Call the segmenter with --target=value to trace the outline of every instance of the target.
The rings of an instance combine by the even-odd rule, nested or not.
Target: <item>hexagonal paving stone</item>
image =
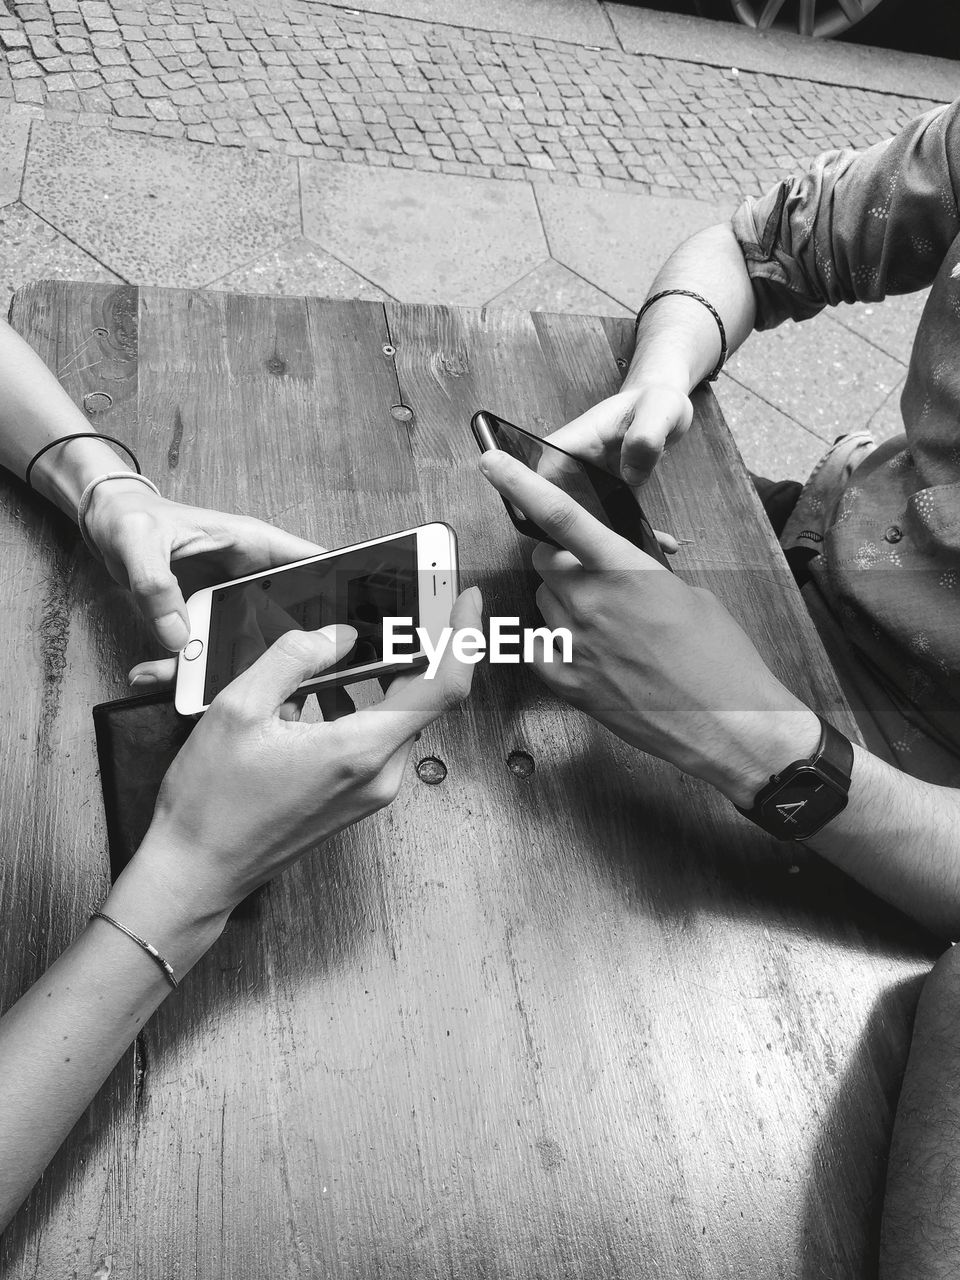
[[[373,169],[337,161],[301,161],[304,229],[307,236],[401,301],[479,306],[525,275],[548,256],[532,190],[524,183],[393,169]]]
[[[699,230],[729,217],[737,201],[714,203],[557,186],[539,186],[536,193],[552,257],[633,311],[641,304],[659,268],[675,247]]]
[[[67,279],[100,282],[121,282],[117,276],[21,204],[17,203],[0,209],[0,287],[4,315],[11,294],[23,285],[46,278]]]
[[[0,206],[6,205],[19,199],[30,126],[29,118],[5,112],[0,118]]]
[[[904,421],[900,409],[900,403],[906,376],[894,386],[881,405],[864,426],[880,443],[905,433]]]
[[[219,290],[264,294],[299,295],[341,299],[385,300],[389,296],[350,268],[308,240],[301,237],[246,264],[211,283],[208,287]]]
[[[561,264],[551,260],[541,265],[491,300],[488,305],[495,307],[509,307],[526,311],[544,311],[602,316],[606,315],[628,317],[632,312]]]
[[[769,404],[726,374],[721,374],[714,388],[721,409],[746,465],[754,473],[775,480],[798,480],[804,483],[828,447],[823,440]]]
[[[787,322],[775,329],[752,334],[726,366],[736,380],[828,442],[844,431],[866,429],[869,420],[903,376],[904,366],[834,319],[828,311],[800,323]]]
[[[877,303],[842,304],[829,312],[835,320],[857,333],[896,359],[908,364],[920,318],[929,293],[929,288],[911,294],[890,296]]]
[[[23,202],[129,280],[174,286],[196,286],[222,275],[299,234],[300,226],[296,164],[289,159],[170,140],[125,136],[108,129],[37,121],[30,139],[23,190]]]

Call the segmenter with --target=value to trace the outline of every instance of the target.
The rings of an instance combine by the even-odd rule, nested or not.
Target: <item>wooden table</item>
[[[126,1056],[3,1239],[0,1270],[6,1277],[392,1278],[863,1278],[873,1275],[885,1156],[918,985],[932,955],[902,920],[812,856],[767,839],[708,788],[632,750],[554,699],[521,669],[479,668],[472,701],[423,735],[398,802],[327,845],[262,894],[252,918],[236,921]],[[478,473],[468,418],[481,405],[544,432],[613,391],[631,340],[628,323],[596,319],[44,282],[17,294],[12,318],[102,430],[129,440],[167,496],[254,514],[332,546],[442,517],[458,529],[465,582],[480,581],[490,613],[530,615],[524,546]],[[123,672],[152,651],[145,629],[67,524],[6,475],[0,480],[5,589],[0,704],[4,768],[0,892],[5,1006],[57,955],[106,892],[108,867],[90,707],[125,692]],[[646,500],[655,524],[693,540],[678,559],[681,573],[718,591],[789,686],[852,733],[852,722],[711,395],[699,393],[697,427],[665,458]],[[427,755],[446,764],[445,781],[427,786],[414,768]]]

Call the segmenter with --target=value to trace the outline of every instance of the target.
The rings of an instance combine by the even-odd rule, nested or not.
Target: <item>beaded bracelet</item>
[[[89,432],[76,432],[51,441],[46,444],[32,457],[25,470],[24,481],[29,488],[33,487],[31,483],[31,475],[34,467],[40,458],[50,450],[57,446],[78,439],[100,439],[117,446],[129,456],[135,468],[137,475],[141,474],[141,467],[135,454],[125,443],[115,438],[101,433]]]
[[[159,967],[174,991],[179,988],[179,984],[172,967],[154,946],[112,917],[99,910],[95,910],[89,920],[100,919],[111,925],[136,943]]]
[[[83,490],[78,506],[77,521],[78,527],[85,545],[95,557],[102,560],[102,555],[87,533],[85,520],[95,489],[103,482],[114,479],[130,480],[139,482],[146,486],[157,496],[161,496],[159,490],[155,484],[145,476],[139,473],[123,472],[108,472],[94,478]]]
[[[721,316],[713,304],[697,292],[688,289],[674,288],[661,291],[646,300],[637,314],[634,333],[635,341],[642,317],[649,307],[662,298],[675,295],[690,297],[703,305],[712,315],[718,327],[721,344],[720,356],[711,373],[706,376],[705,381],[712,382],[716,380],[727,358],[727,343],[725,329]]]

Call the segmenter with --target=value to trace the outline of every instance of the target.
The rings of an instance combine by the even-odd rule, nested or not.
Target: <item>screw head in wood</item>
[[[402,403],[392,406],[390,411],[395,420],[402,422],[408,422],[412,421],[414,414],[412,408]]]
[[[507,759],[508,768],[517,776],[521,778],[529,778],[535,770],[535,763],[531,755],[525,751],[517,750],[510,753]]]
[[[444,781],[447,775],[447,769],[444,763],[436,757],[429,756],[422,759],[416,764],[416,769],[419,779],[428,785],[438,785]]]
[[[113,398],[109,393],[102,391],[95,391],[86,394],[83,398],[83,407],[90,414],[94,414],[106,411],[113,405]]]

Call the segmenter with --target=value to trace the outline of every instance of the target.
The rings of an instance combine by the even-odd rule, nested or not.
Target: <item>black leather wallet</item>
[[[107,827],[112,879],[116,879],[138,848],[151,822],[159,790],[165,773],[197,722],[175,711],[172,692],[165,691],[102,703],[93,708],[93,714]]]

